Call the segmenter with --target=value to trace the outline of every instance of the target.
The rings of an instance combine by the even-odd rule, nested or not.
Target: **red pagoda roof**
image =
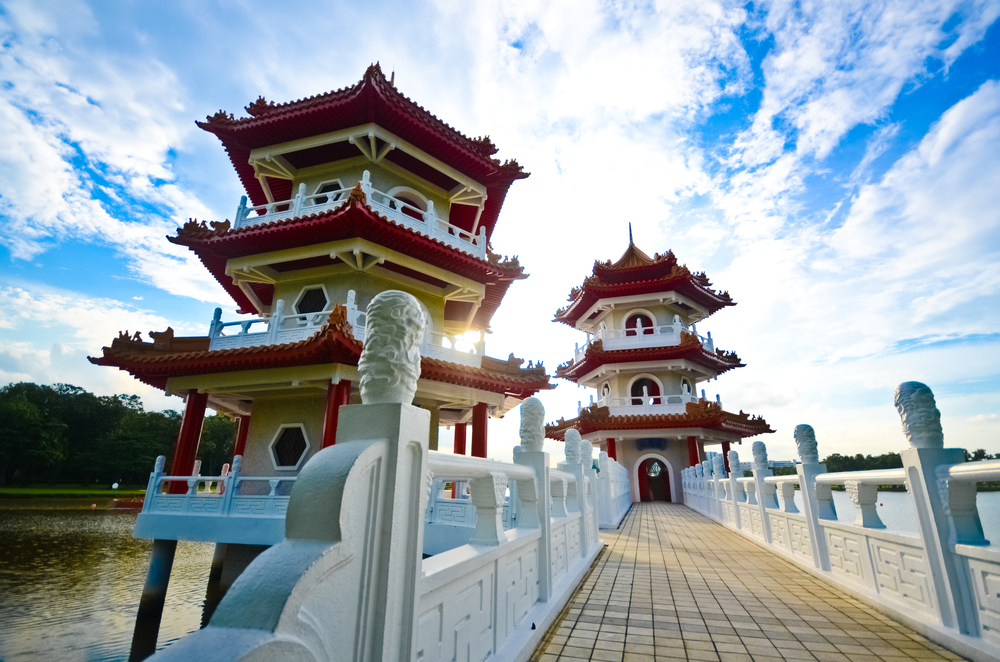
[[[250,198],[256,206],[268,201],[249,160],[251,150],[367,124],[376,124],[485,186],[488,196],[479,223],[486,228],[487,237],[491,236],[508,190],[513,181],[529,176],[515,161],[501,162],[491,157],[498,151],[488,137],[470,139],[397,91],[394,85],[385,78],[378,64],[369,67],[361,81],[354,86],[282,104],[267,101],[262,97],[245,108],[250,117],[237,119],[221,110],[197,125],[220,138]],[[384,158],[390,161],[400,160],[399,165],[447,189],[450,179],[413,158],[397,154],[395,149]],[[309,155],[311,159],[339,160],[362,155],[355,146],[345,143],[332,148],[326,153]],[[268,178],[268,183],[276,200],[291,198],[291,181]]]
[[[608,408],[594,405],[581,410],[577,418],[569,420],[561,419],[555,423],[545,426],[546,437],[562,441],[567,430],[575,428],[582,435],[597,431],[677,429],[690,428],[700,428],[736,434],[743,438],[774,432],[763,418],[749,415],[741,411],[737,414],[724,411],[718,404],[703,399],[695,403],[687,403],[685,413],[677,414],[626,416],[611,416]]]
[[[679,265],[672,251],[650,257],[631,242],[619,261],[595,262],[592,275],[587,277],[581,286],[573,289],[568,297],[569,305],[557,311],[554,320],[575,327],[580,318],[600,299],[674,291],[703,306],[711,314],[727,306],[735,305],[728,293],[711,290],[711,283],[704,273],[693,273],[685,266]]]
[[[734,352],[727,352],[717,349],[713,352],[706,351],[696,335],[682,331],[680,344],[675,346],[626,349],[605,351],[601,340],[593,341],[586,349],[584,359],[575,363],[571,360],[557,367],[555,376],[575,382],[601,365],[645,361],[659,361],[685,359],[721,374],[729,370],[746,366]]]
[[[343,205],[334,209],[302,217],[280,220],[233,230],[228,223],[213,223],[211,230],[205,223],[189,222],[177,231],[177,236],[167,238],[170,242],[187,247],[196,253],[201,261],[239,306],[241,313],[260,312],[246,295],[225,272],[227,261],[233,258],[353,238],[361,238],[431,264],[446,265],[449,271],[486,285],[485,297],[473,321],[473,328],[486,329],[512,281],[527,277],[517,260],[503,261],[495,254],[489,253],[487,261],[479,259],[392,221],[374,211],[367,205],[364,193],[357,186]],[[254,283],[252,287],[263,303],[269,306],[273,293],[273,285]]]
[[[209,350],[209,337],[174,339],[166,346],[120,337],[103,350],[103,356],[88,358],[92,364],[117,367],[145,383],[164,390],[170,377],[212,374],[253,370],[334,363],[357,366],[363,344],[355,339],[344,306],[337,306],[332,312],[326,325],[310,338],[293,343],[221,350]],[[483,356],[483,368],[475,368],[436,359],[421,357],[421,378],[480,389],[521,399],[529,397],[542,390],[555,388],[543,368],[520,369],[516,361],[503,361]],[[175,351],[172,345],[182,345],[185,351]]]

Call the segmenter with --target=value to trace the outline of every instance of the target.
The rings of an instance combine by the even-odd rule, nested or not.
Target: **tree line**
[[[166,455],[169,469],[181,422],[181,414],[172,410],[158,412],[146,411],[137,395],[97,396],[79,387],[66,384],[42,385],[19,383],[0,388],[0,485],[31,482],[94,484],[144,484],[158,455]],[[231,461],[236,423],[221,414],[205,417],[199,452],[203,475],[218,475],[224,463]]]

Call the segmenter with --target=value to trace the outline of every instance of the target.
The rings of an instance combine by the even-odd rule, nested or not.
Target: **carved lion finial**
[[[757,441],[752,444],[751,450],[754,464],[757,469],[766,469],[768,465],[768,460],[765,442]]]
[[[580,464],[581,460],[580,453],[580,443],[582,440],[579,432],[574,429],[570,429],[565,432],[564,439],[565,455],[567,464]]]
[[[520,441],[525,450],[532,451],[541,451],[544,437],[544,407],[541,401],[535,397],[530,397],[523,401],[520,407]]]
[[[713,471],[717,479],[722,479],[726,477],[725,466],[725,460],[721,454],[713,456]]]
[[[593,454],[594,448],[592,442],[581,438],[580,445],[581,462],[588,468],[593,465]]]
[[[919,382],[905,382],[898,386],[895,393],[894,404],[900,415],[904,434],[912,448],[943,448],[944,444],[943,433],[940,421],[940,413],[936,406],[933,394],[929,387]]]
[[[698,478],[704,478],[704,466],[700,463],[693,467],[695,470],[695,476]]]
[[[728,453],[728,457],[731,475],[734,472],[738,477],[742,477],[742,471],[740,470],[741,464],[739,457],[738,452],[734,450],[730,450]]]
[[[794,430],[793,436],[797,449],[798,454],[803,464],[819,464],[817,444],[814,431],[810,425],[804,424],[799,424]]]
[[[411,404],[421,368],[419,346],[422,340],[426,323],[421,306],[412,295],[397,290],[388,290],[380,293],[371,300],[366,313],[366,337],[358,367],[361,376],[359,383],[363,404],[396,403]]]

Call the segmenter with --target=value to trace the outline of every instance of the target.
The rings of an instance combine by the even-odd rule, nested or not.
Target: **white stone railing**
[[[710,332],[705,336],[699,335],[695,324],[688,327],[681,322],[679,316],[675,316],[673,324],[648,327],[611,329],[602,326],[593,337],[594,341],[601,340],[605,351],[626,349],[676,346],[681,343],[681,331],[695,334],[708,352],[715,352],[714,341]],[[582,346],[576,345],[574,353],[574,363],[578,363],[585,358],[587,345]]]
[[[451,492],[442,490],[443,481],[436,479],[431,493],[433,498],[429,499],[425,521],[429,524],[474,528],[476,523],[476,509],[470,497],[465,495],[465,483],[461,483],[455,497],[451,497]],[[505,499],[502,511],[502,524],[505,531],[514,527],[516,523],[516,480],[508,484],[508,494]],[[428,553],[427,537],[425,533],[425,553]]]
[[[285,314],[286,302],[280,299],[275,302],[273,314],[269,317],[261,317],[233,322],[221,322],[221,308],[216,308],[209,330],[210,350],[231,349],[298,342],[314,335],[328,320],[330,313],[329,308],[319,312]],[[485,350],[485,342],[482,337],[476,342],[467,341],[460,335],[449,336],[429,330],[419,352],[424,356],[467,366],[480,368]],[[355,305],[355,292],[350,290],[346,304],[348,321],[351,325],[354,337],[363,343],[366,336],[366,314]]]
[[[428,207],[425,211],[376,189],[370,183],[370,172],[366,170],[358,183],[366,196],[367,204],[375,211],[397,224],[441,242],[458,250],[482,259],[486,258],[487,241],[484,227],[480,227],[479,234],[473,234],[449,223],[437,215],[433,201],[428,201]],[[343,205],[350,193],[352,187],[310,195],[305,194],[306,187],[303,182],[294,198],[255,206],[248,206],[246,196],[242,197],[236,215],[233,227],[237,229],[288,219],[321,213]]]
[[[284,520],[289,500],[288,491],[295,481],[294,477],[248,476],[240,474],[241,455],[234,458],[232,471],[220,476],[203,476],[197,475],[187,476],[168,476],[163,473],[165,457],[159,456],[149,479],[142,510],[138,515],[133,533],[134,537],[167,540],[187,540],[250,544],[275,544],[284,537]],[[169,494],[170,485],[179,483],[184,486],[184,494]]]
[[[597,477],[598,511],[599,524],[601,528],[617,528],[631,507],[631,500],[628,470],[615,460],[610,458],[606,452],[600,452],[598,463],[600,470]]]
[[[682,471],[683,503],[741,533],[904,622],[956,652],[976,660],[1000,660],[1000,547],[986,540],[976,503],[976,481],[1000,481],[1000,460],[965,463],[963,449],[945,449],[931,390],[912,382],[899,386],[896,399],[911,448],[901,451],[902,469],[829,473],[819,462],[811,427],[797,426],[795,436],[803,462],[796,465],[797,475],[773,477],[762,442],[754,442],[753,477],[727,476],[719,456],[714,464],[703,463]],[[877,513],[879,485],[905,485],[917,517],[917,535],[888,528]],[[838,519],[830,486],[843,485],[856,509],[853,524]],[[730,451],[730,466],[739,461],[735,451]],[[801,508],[795,503],[796,485],[801,499]]]
[[[285,539],[259,556],[244,570],[218,606],[208,626],[157,652],[153,660],[191,660],[211,651],[215,661],[275,659],[286,661],[379,660],[526,659],[569,599],[601,549],[598,533],[591,444],[566,439],[567,458],[558,471],[550,469],[549,455],[542,451],[544,411],[539,400],[531,397],[521,405],[521,447],[515,449],[513,464],[428,451],[429,411],[410,405],[420,367],[411,357],[419,339],[413,328],[420,309],[411,296],[383,291],[368,308],[369,335],[379,334],[379,352],[363,353],[359,366],[362,398],[367,404],[340,407],[337,443],[314,454],[300,472],[291,495],[285,520]],[[467,542],[425,558],[427,537],[426,509],[435,481],[468,480],[477,519]],[[516,482],[516,526],[505,531],[501,523],[506,491],[510,482]]]
[[[643,396],[624,398],[613,398],[609,396],[599,397],[598,406],[609,408],[609,412],[611,416],[676,414],[685,412],[687,403],[698,401],[698,397],[690,393],[663,395],[649,395],[645,386]]]

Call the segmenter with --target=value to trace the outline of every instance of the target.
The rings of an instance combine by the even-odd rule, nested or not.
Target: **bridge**
[[[903,469],[873,472],[828,473],[820,462],[812,428],[800,425],[794,434],[801,461],[794,476],[772,476],[763,442],[754,443],[751,476],[728,475],[721,457],[684,470],[683,505],[635,504],[628,515],[628,472],[602,457],[595,464],[592,445],[572,429],[565,434],[566,459],[555,468],[542,448],[544,409],[534,397],[521,404],[520,444],[511,463],[428,452],[429,413],[411,405],[417,372],[399,364],[418,356],[420,309],[390,290],[387,319],[368,318],[368,337],[359,367],[363,404],[341,407],[336,444],[315,454],[297,477],[284,511],[284,537],[248,565],[218,606],[208,626],[156,654],[154,660],[380,660],[677,659],[708,660],[807,659],[827,660],[1000,659],[1000,550],[985,539],[976,506],[976,481],[1000,480],[1000,461],[965,463],[962,449],[946,449],[931,390],[917,382],[900,385],[895,398],[911,448],[902,451]],[[465,527],[452,527],[452,540],[428,555],[428,542],[444,530],[426,514],[436,483],[468,480],[474,512]],[[919,520],[917,536],[886,531],[874,510],[878,485],[905,483]],[[860,514],[853,524],[837,521],[830,493],[832,485],[845,485]],[[187,479],[186,504],[198,498],[197,479],[153,475],[151,486]],[[220,498],[235,501],[236,482],[230,480]],[[794,505],[797,485],[803,507]]]

